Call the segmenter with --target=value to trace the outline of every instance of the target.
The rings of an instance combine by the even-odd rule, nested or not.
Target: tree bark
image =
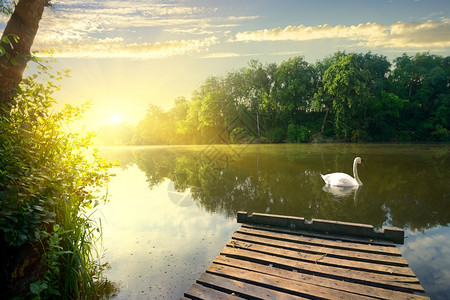
[[[0,42],[5,51],[4,55],[0,56],[0,105],[8,112],[10,108],[17,91],[18,86],[22,79],[24,71],[28,62],[31,58],[31,49],[33,42],[38,30],[39,24],[43,14],[44,8],[49,5],[49,0],[20,0],[16,6],[12,15],[5,28]],[[8,43],[3,40],[4,37],[8,37],[11,43]],[[19,38],[17,44],[14,40],[14,35]]]
[[[329,111],[329,108],[327,107],[325,116],[324,117],[323,123],[321,129],[321,133],[323,136],[324,130],[324,129],[326,122]]]

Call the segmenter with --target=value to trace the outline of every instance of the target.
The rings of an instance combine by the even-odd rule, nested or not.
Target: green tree
[[[387,60],[386,56],[371,54],[373,53],[369,52],[365,54],[358,54],[359,59],[361,68],[368,71],[368,80],[367,84],[370,90],[371,96],[377,97],[381,96],[381,93],[387,89],[388,81],[388,75],[390,71],[391,63]]]
[[[214,77],[209,77],[197,92],[195,96],[201,99],[202,104],[199,111],[198,116],[200,124],[199,129],[203,135],[209,137],[209,139],[214,139],[219,133],[225,129],[225,124],[227,105],[227,99],[226,92],[224,89],[224,83],[222,78]]]
[[[170,135],[167,129],[169,123],[171,123],[166,114],[161,108],[155,105],[150,104],[145,115],[144,119],[139,122],[136,128],[135,134],[133,138],[133,144],[145,145],[170,144]]]
[[[201,99],[196,98],[190,101],[188,107],[186,119],[182,120],[177,123],[177,132],[183,136],[189,137],[189,144],[196,144],[206,142],[203,138],[200,133],[199,127],[200,125],[199,116],[199,112],[202,104]]]
[[[333,99],[333,110],[335,118],[334,124],[337,137],[346,140],[350,138],[358,140],[366,128],[365,121],[362,115],[362,107],[369,95],[369,89],[367,86],[368,76],[368,71],[362,68],[355,54],[349,54],[338,58],[324,73],[323,82],[323,91]]]
[[[281,63],[275,74],[275,82],[272,94],[280,110],[278,115],[282,128],[287,128],[289,137],[297,129],[300,125],[304,128],[311,125],[307,123],[307,116],[310,112],[314,97],[316,81],[317,77],[314,68],[305,61],[303,57],[295,57]],[[295,138],[294,141],[305,142],[304,138]],[[292,142],[292,138],[287,138]]]
[[[274,96],[282,111],[289,114],[294,113],[297,111],[307,111],[311,105],[314,93],[314,81],[315,77],[313,68],[302,57],[289,58],[288,61],[282,62],[275,73],[275,81]]]
[[[345,55],[345,53],[337,52],[333,56],[325,58],[321,61],[317,61],[314,67],[315,71],[314,73],[316,77],[315,84],[315,88],[314,99],[311,105],[311,109],[315,111],[324,113],[320,134],[322,137],[324,134],[325,126],[328,122],[332,123],[334,128],[334,123],[328,120],[330,112],[333,106],[333,100],[332,96],[325,92],[324,87],[324,82],[323,78],[325,73],[332,64],[341,56]]]
[[[276,64],[270,64],[265,66],[257,60],[251,60],[249,63],[247,68],[243,69],[245,86],[245,104],[248,108],[248,112],[254,115],[256,120],[256,127],[257,139],[259,140],[261,136],[261,129],[263,121],[261,116],[262,116],[263,109],[270,107],[270,97],[272,89],[274,85],[274,73],[276,69]]]
[[[395,94],[382,91],[380,97],[374,97],[370,103],[369,112],[370,110],[369,125],[369,133],[370,139],[381,141],[402,139],[399,135],[400,119],[401,112],[407,100],[402,100]]]
[[[395,67],[389,78],[389,91],[408,101],[403,111],[402,118],[404,121],[404,126],[403,130],[409,132],[412,140],[421,140],[446,139],[449,126],[445,119],[448,109],[448,96],[450,92],[450,74],[449,57],[445,58],[427,53],[417,53],[414,57],[404,54],[394,60]]]

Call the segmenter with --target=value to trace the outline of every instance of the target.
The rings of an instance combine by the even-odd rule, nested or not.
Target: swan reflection
[[[322,190],[340,198],[351,196],[353,193],[354,195],[354,200],[356,200],[357,196],[358,193],[361,187],[359,186],[332,186],[327,184],[323,186]]]

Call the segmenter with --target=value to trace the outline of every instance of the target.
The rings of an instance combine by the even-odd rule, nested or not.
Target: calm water
[[[106,158],[119,161],[120,166],[114,169],[116,175],[108,186],[109,204],[100,207],[96,213],[103,223],[104,258],[111,266],[107,273],[108,279],[120,283],[121,290],[116,299],[178,299],[212,261],[239,226],[235,218],[237,211],[269,213],[372,224],[376,229],[386,225],[403,228],[406,232],[405,245],[398,246],[429,295],[434,299],[447,299],[450,294],[450,231],[448,227],[450,220],[450,145],[410,145],[310,144],[304,145],[196,146],[176,147],[106,148],[101,151]],[[361,155],[365,164],[357,169],[364,185],[358,190],[326,190],[320,174],[339,171],[351,173],[353,158]]]

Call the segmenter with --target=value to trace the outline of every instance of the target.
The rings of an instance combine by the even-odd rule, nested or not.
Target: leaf
[[[18,223],[18,219],[15,217],[9,215],[5,217],[11,220],[15,223]]]
[[[30,289],[31,293],[36,294],[34,295],[39,295],[41,291],[40,287],[40,283],[39,281],[37,282],[31,283],[30,285]]]
[[[3,42],[12,46],[12,44],[9,38],[7,37],[9,36],[5,36],[2,38],[2,42]]]
[[[47,289],[48,289],[48,285],[46,281],[38,280],[40,281],[38,281],[34,283],[30,284],[30,292],[31,290],[34,294],[38,295],[43,291]]]
[[[43,207],[38,205],[34,205],[33,208],[38,211],[44,211]]]
[[[11,58],[11,64],[15,66],[16,66],[20,65],[18,61],[14,58]]]

